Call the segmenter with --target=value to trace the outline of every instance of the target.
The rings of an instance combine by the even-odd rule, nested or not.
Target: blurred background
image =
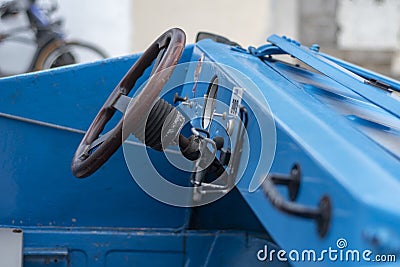
[[[396,78],[400,78],[400,0],[255,0],[249,1],[227,0],[204,0],[200,1],[184,0],[83,0],[37,0],[38,5],[48,5],[54,2],[58,3],[58,10],[51,16],[64,18],[63,28],[69,38],[89,41],[104,49],[111,56],[118,56],[142,51],[159,35],[167,29],[173,27],[181,27],[187,34],[188,43],[194,42],[197,31],[207,31],[223,35],[245,47],[250,45],[257,46],[263,44],[268,35],[275,33],[296,39],[307,45],[319,43],[322,51]],[[19,44],[3,42],[0,45],[0,68],[14,66],[28,62],[34,50],[26,44]],[[22,13],[15,17],[0,21],[0,32],[28,22]]]

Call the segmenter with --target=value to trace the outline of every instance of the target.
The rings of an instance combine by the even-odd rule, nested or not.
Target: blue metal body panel
[[[234,190],[215,203],[195,208],[179,208],[164,204],[147,195],[132,179],[120,149],[93,177],[83,180],[73,179],[70,169],[70,160],[85,130],[110,92],[139,55],[0,79],[0,163],[0,226],[21,228],[24,232],[24,248],[25,266],[272,266],[338,266],[335,261],[313,262],[260,261],[256,254],[265,246],[277,250],[322,250],[336,247],[337,239],[347,239],[349,248],[396,255],[400,258],[400,212],[398,208],[400,192],[400,143],[399,102],[384,92],[366,83],[354,73],[389,83],[395,89],[400,88],[397,82],[311,50],[286,39],[273,36],[270,40],[275,44],[274,53],[286,51],[317,70],[315,71],[250,53],[208,40],[204,40],[186,47],[180,62],[196,62],[203,57],[205,62],[221,63],[218,67],[202,70],[201,80],[210,80],[217,74],[230,88],[238,85],[224,66],[237,69],[257,85],[270,107],[276,126],[276,153],[271,169],[271,173],[287,173],[295,162],[301,165],[303,176],[297,202],[315,208],[323,195],[328,195],[332,203],[332,215],[327,235],[322,237],[317,234],[315,221],[295,217],[277,210],[268,200],[260,187],[252,193],[249,189],[262,150],[260,132],[253,112],[248,105],[246,94],[254,94],[246,90],[243,105],[249,109],[248,131],[250,154],[243,176]],[[154,153],[153,160],[176,184],[189,184],[189,176],[164,165],[165,158]],[[201,97],[207,92],[208,84],[200,84],[194,93],[192,84],[185,84],[175,90],[182,96]],[[217,98],[229,106],[232,94],[222,89]],[[222,133],[216,126],[210,130],[211,138]],[[185,78],[193,77],[194,69],[188,68]],[[360,266],[360,262],[347,262],[345,266]],[[199,121],[191,121],[192,125],[199,126]],[[377,263],[371,262],[365,266],[371,266]]]
[[[354,249],[370,249],[377,253],[384,251],[399,254],[400,235],[396,224],[399,220],[398,206],[400,167],[398,155],[390,151],[379,141],[368,135],[368,131],[360,127],[356,117],[362,120],[368,119],[375,123],[366,127],[379,129],[387,135],[393,137],[392,147],[399,147],[399,120],[381,107],[375,105],[354,93],[352,89],[345,87],[326,76],[297,67],[279,62],[263,62],[251,55],[238,52],[229,52],[230,48],[205,41],[197,46],[213,61],[239,69],[259,85],[271,108],[277,127],[277,149],[271,172],[286,173],[294,162],[300,163],[304,172],[304,177],[298,202],[315,207],[323,194],[331,196],[333,204],[333,213],[332,224],[328,236],[322,239],[317,235],[313,221],[293,217],[277,210],[267,202],[261,189],[253,193],[249,193],[248,188],[251,179],[252,161],[257,158],[257,151],[250,155],[249,173],[237,184],[240,191],[270,234],[283,248],[290,249],[304,250],[312,248],[320,251],[336,244],[337,239],[346,238]],[[373,238],[380,238],[379,245],[374,244]],[[370,91],[379,89],[366,85]],[[250,131],[250,140],[254,140],[257,147],[257,138],[252,139]],[[298,266],[307,266],[302,263]]]
[[[89,226],[110,227],[159,227],[178,228],[183,226],[185,210],[168,207],[147,196],[132,180],[126,167],[121,151],[117,153],[103,169],[91,179],[83,180],[75,180],[70,171],[70,160],[76,146],[82,137],[82,133],[71,132],[2,117],[1,123],[6,130],[2,135],[3,144],[1,158],[2,166],[1,173],[3,188],[13,188],[13,190],[6,190],[1,196],[0,206],[4,217],[0,218],[0,223],[18,226],[72,226],[85,227]],[[12,115],[84,131],[111,90],[137,57],[116,60],[52,72],[20,76],[4,79],[1,88],[1,109]],[[148,220],[155,214],[159,214],[164,220]],[[135,217],[137,210],[141,210],[141,216]],[[51,86],[47,85],[49,81],[48,75],[51,75]],[[125,200],[119,195],[126,195]],[[115,169],[119,170],[116,176]],[[102,214],[102,219],[97,218]]]

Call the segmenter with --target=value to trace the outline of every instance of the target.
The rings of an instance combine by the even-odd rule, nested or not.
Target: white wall
[[[132,42],[132,37],[131,0],[59,0],[59,14],[65,18],[65,28],[69,37],[76,39],[82,39],[96,44],[100,46],[112,56],[128,54],[131,52]]]
[[[235,0],[204,0],[200,1],[188,0],[155,0],[151,1],[147,0],[133,0],[133,19],[134,23],[133,48],[136,52],[144,49],[155,39],[166,30],[173,27],[180,27],[187,33],[187,43],[194,43],[197,31],[207,31],[223,35],[234,41],[244,45],[259,45],[264,43],[268,28],[267,24],[268,8],[268,1],[262,0],[254,0],[246,2]]]
[[[340,48],[349,49],[384,50],[391,50],[400,48],[399,38],[400,34],[400,0],[386,0],[382,1],[372,0],[339,0],[337,20],[340,29],[338,37],[338,44]]]
[[[250,45],[257,46],[264,44],[266,41],[266,37],[273,33],[289,36],[293,38],[297,38],[297,32],[298,18],[297,14],[298,0],[253,0],[249,1],[237,0],[155,0],[151,1],[147,0],[133,0],[132,8],[133,10],[133,51],[141,51],[146,48],[149,44],[168,28],[179,27],[185,31],[187,36],[187,43],[194,43],[196,35],[199,31],[207,31],[222,35],[246,47]]]
[[[266,18],[267,35],[274,34],[281,35],[285,35],[295,40],[299,38],[298,34],[299,8],[300,0],[266,0],[267,4],[267,8],[268,14]]]

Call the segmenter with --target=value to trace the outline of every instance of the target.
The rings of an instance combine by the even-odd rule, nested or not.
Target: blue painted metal
[[[363,68],[350,63],[345,61],[323,53],[320,53],[322,56],[337,64],[346,69],[362,77],[367,78],[379,80],[391,86],[391,88],[396,89],[394,90],[400,91],[400,82],[393,79],[369,70]]]
[[[127,169],[121,151],[117,152],[106,165],[90,179],[80,180],[73,177],[70,171],[70,159],[85,130],[106,97],[118,81],[139,55],[99,62],[1,79],[0,101],[1,149],[0,189],[0,226],[5,227],[17,227],[24,230],[24,262],[26,267],[45,266],[166,266],[199,266],[198,262],[213,258],[208,250],[204,255],[197,253],[199,244],[206,247],[228,241],[214,241],[214,236],[221,230],[237,229],[230,233],[218,233],[222,239],[225,235],[237,238],[235,245],[234,254],[238,249],[252,253],[247,244],[250,233],[245,233],[246,224],[253,225],[254,221],[241,221],[234,227],[214,224],[216,230],[196,231],[187,231],[190,210],[166,205],[151,198],[134,183]],[[188,45],[181,61],[188,61],[194,48]],[[162,170],[171,173],[178,183],[186,180],[173,170]],[[258,227],[264,236],[256,239],[271,242],[263,229]],[[217,266],[213,259],[207,266]],[[243,202],[238,194],[234,199],[239,198],[235,203]],[[138,82],[138,87],[145,78]]]
[[[295,161],[301,165],[304,173],[304,178],[297,203],[316,206],[323,193],[330,196],[333,204],[333,216],[331,226],[327,237],[321,239],[316,232],[316,227],[313,221],[293,217],[282,213],[269,204],[261,190],[251,193],[247,190],[251,179],[252,161],[257,159],[257,152],[251,154],[247,175],[240,181],[238,188],[265,227],[282,248],[299,250],[313,248],[321,251],[325,248],[334,247],[339,237],[347,238],[353,248],[364,249],[368,248],[377,253],[376,247],[366,239],[364,234],[369,225],[391,232],[392,243],[397,243],[400,236],[397,225],[394,221],[398,221],[399,217],[397,206],[399,189],[400,166],[397,155],[393,154],[379,142],[367,136],[367,131],[360,129],[356,123],[348,117],[351,113],[359,116],[363,114],[377,122],[389,121],[391,133],[396,140],[391,146],[399,146],[398,119],[380,106],[376,105],[329,77],[276,61],[260,60],[252,55],[229,53],[227,47],[204,41],[197,46],[208,55],[208,59],[239,69],[257,84],[262,90],[271,108],[277,127],[277,149],[274,163],[271,172],[287,173]],[[250,131],[250,139],[257,145],[257,140]],[[397,248],[390,251],[396,254],[400,251]],[[368,86],[368,91],[377,89]],[[297,266],[308,266],[303,262]],[[331,266],[328,261],[323,266]],[[391,97],[385,95],[383,99]]]
[[[287,53],[278,47],[272,44],[267,44],[257,48],[250,46],[247,51],[241,47],[232,47],[231,49],[234,51],[243,52],[247,52],[255,56],[260,57],[275,55],[285,54]]]
[[[249,51],[205,40],[186,47],[181,62],[198,61],[202,56],[205,61],[221,63],[220,67],[206,69],[199,73],[201,80],[211,80],[216,73],[230,86],[235,86],[235,80],[229,79],[225,65],[239,70],[257,85],[268,102],[276,123],[277,139],[276,153],[271,172],[287,173],[295,162],[301,165],[303,176],[297,203],[315,207],[322,195],[328,195],[332,203],[332,217],[327,235],[321,238],[317,233],[314,221],[295,217],[278,211],[268,200],[261,189],[249,193],[249,186],[259,158],[261,136],[253,112],[249,109],[248,133],[250,141],[250,159],[242,179],[234,190],[218,202],[199,208],[177,208],[160,203],[144,193],[131,178],[120,150],[92,177],[85,180],[77,180],[70,174],[70,160],[82,135],[106,97],[139,55],[0,79],[0,226],[23,228],[25,266],[259,266],[318,266],[312,262],[297,262],[259,261],[256,254],[267,245],[271,249],[322,251],[330,247],[335,248],[337,239],[345,238],[352,249],[370,249],[374,254],[385,253],[400,255],[400,213],[398,209],[400,186],[399,146],[400,142],[399,103],[384,92],[363,83],[363,79],[349,72],[381,80],[395,88],[400,85],[396,82],[318,53],[315,45],[311,51],[294,41],[273,36],[269,39],[273,43]],[[288,53],[317,69],[319,73],[275,60],[273,55]],[[192,83],[176,89],[181,96],[205,95],[208,85],[200,82],[194,93]],[[162,169],[178,184],[189,182],[189,175],[170,168]],[[229,105],[231,95],[228,90],[221,90],[217,99]],[[154,153],[155,164],[163,168],[164,157]],[[325,261],[322,266],[338,266],[335,262]],[[195,70],[188,68],[186,77],[193,77]],[[222,129],[211,128],[211,138]],[[359,266],[359,263],[347,262],[345,266]],[[144,82],[144,76],[135,87]],[[245,95],[243,105],[248,105]]]
[[[3,129],[7,129],[2,135],[3,144],[1,157],[2,167],[1,172],[3,188],[15,187],[15,190],[8,190],[1,195],[0,206],[4,216],[0,219],[0,223],[21,226],[41,225],[46,226],[75,226],[138,227],[160,227],[161,222],[155,219],[151,225],[147,216],[152,216],[153,212],[166,217],[161,224],[165,227],[178,228],[183,225],[184,211],[171,207],[166,208],[152,198],[142,198],[145,194],[133,182],[126,167],[121,151],[115,155],[101,173],[88,180],[76,181],[70,172],[70,158],[81,138],[81,134],[6,118],[0,118]],[[1,93],[1,111],[4,113],[80,130],[84,130],[90,122],[106,97],[136,57],[119,60],[120,64],[114,64],[113,61],[98,63],[62,71],[19,76],[3,80]],[[139,218],[131,220],[137,210],[142,210],[142,206],[148,206]],[[48,86],[48,75],[51,75],[51,87]],[[105,217],[100,221],[97,214],[101,214]],[[125,200],[118,196],[129,195]],[[115,169],[121,170],[115,177]]]
[[[281,38],[275,35],[270,36],[267,40],[274,44],[289,54],[297,58],[318,71],[324,74],[350,89],[361,96],[392,114],[400,118],[400,106],[398,105],[398,101],[389,97],[383,92],[378,90],[378,89],[365,84],[365,80],[337,64],[328,60],[327,58],[321,56],[313,50],[300,45],[299,43],[295,43],[289,39]]]

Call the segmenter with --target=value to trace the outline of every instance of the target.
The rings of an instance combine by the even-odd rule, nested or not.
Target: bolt
[[[319,52],[320,48],[321,47],[317,44],[313,44],[309,49],[315,52]]]
[[[188,99],[188,97],[182,97],[178,95],[180,94],[176,93],[174,95],[173,102],[174,104],[178,102],[186,102]]]

